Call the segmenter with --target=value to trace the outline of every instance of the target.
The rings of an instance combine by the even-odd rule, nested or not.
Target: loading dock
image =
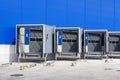
[[[104,57],[104,56],[108,51],[108,45],[107,47],[108,43],[107,41],[108,39],[108,35],[107,30],[85,30],[84,33],[84,57],[87,58],[100,58]]]
[[[47,56],[53,53],[53,42],[54,38],[53,37],[54,31],[54,27],[52,26],[47,25],[43,24],[20,24],[16,25],[16,53],[17,53],[19,57],[18,58],[19,62],[22,59],[30,59],[41,60],[45,59],[46,61]]]
[[[108,34],[109,38],[108,43],[109,41],[109,46],[108,44],[109,50],[109,57],[116,58],[120,58],[120,32],[109,32]]]
[[[55,45],[55,50],[54,48],[56,55],[56,60],[58,58],[73,59],[80,58],[80,55],[82,51],[82,45],[81,47],[82,43],[82,36],[81,38],[82,33],[82,29],[79,27],[68,27],[66,28],[57,28],[55,34],[55,42],[56,40]]]

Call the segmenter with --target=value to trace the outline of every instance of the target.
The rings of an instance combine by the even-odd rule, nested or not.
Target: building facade
[[[84,29],[107,29],[110,31],[120,31],[120,0],[0,0],[0,23],[1,27],[0,32],[0,63],[5,63],[9,62],[14,61],[16,60],[15,47],[16,28],[16,24],[44,24],[55,25],[59,27],[64,26],[64,27],[71,26],[80,26]]]

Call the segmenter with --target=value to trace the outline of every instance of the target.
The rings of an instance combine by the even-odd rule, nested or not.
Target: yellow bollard
[[[76,64],[80,64],[80,60],[78,60],[77,59]]]
[[[28,70],[29,69],[28,66],[24,66],[23,69],[24,70]]]

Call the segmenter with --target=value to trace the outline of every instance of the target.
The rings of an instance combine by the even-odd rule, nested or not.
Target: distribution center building
[[[58,27],[63,27],[70,26],[68,27],[77,26],[81,26],[82,29],[88,30],[108,29],[108,31],[120,31],[120,8],[120,0],[11,0],[13,1],[7,0],[0,0],[0,23],[1,27],[0,32],[0,63],[6,63],[10,62],[17,61],[17,56],[15,48],[16,36],[16,24],[43,24],[54,25]]]

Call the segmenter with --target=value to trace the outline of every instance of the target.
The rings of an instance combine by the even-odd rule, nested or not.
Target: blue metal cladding
[[[25,37],[24,35],[25,39],[25,45],[29,45],[29,32],[30,32],[29,28],[25,28]]]
[[[66,17],[67,18],[66,25],[69,26],[77,26],[84,27],[84,0],[73,0],[75,1],[71,0],[67,0],[67,1],[66,5],[67,3],[66,7],[66,11],[67,9],[66,14],[67,14]]]
[[[114,11],[115,11],[114,15],[115,13],[114,18],[115,16],[115,22],[114,20],[115,24],[115,27],[113,27],[111,25],[112,30],[114,28],[115,30],[119,30],[120,32],[120,0],[115,0],[114,4],[115,2],[115,6],[113,7],[115,7]]]
[[[88,46],[88,33],[86,33],[85,36],[85,45]]]
[[[120,31],[120,0],[11,0],[13,1],[7,0],[0,0],[0,23],[1,27],[0,32],[0,44],[15,44],[15,38],[16,32],[15,28],[16,24],[40,24],[40,23],[44,24],[55,25],[59,27],[64,26],[79,26],[83,28],[83,30],[86,29],[107,29],[110,31]],[[12,34],[10,35],[8,37],[8,34]]]
[[[85,25],[86,29],[97,29],[95,28],[100,29],[101,28],[100,23],[100,0],[86,0],[85,6],[86,8],[85,7],[86,14],[85,12],[86,16],[85,15],[86,23],[86,27]]]
[[[27,24],[25,23],[30,24],[41,24],[45,23],[46,19],[46,5],[47,7],[46,2],[48,0],[20,0],[22,1],[21,4],[21,12],[22,22],[20,23],[24,23]]]
[[[104,38],[104,33],[102,33],[101,36],[101,46],[104,46],[104,40],[105,36]]]
[[[101,9],[101,23],[100,23],[102,27],[103,25],[103,28],[110,30],[116,30],[115,21],[114,23],[115,18],[115,14],[114,10],[115,6],[114,1],[116,0],[102,0]],[[108,28],[108,26],[109,26],[109,27]]]
[[[21,17],[20,16],[21,12],[20,9],[20,5],[21,1],[19,0],[11,0],[13,1],[5,0],[0,0],[0,29],[1,27],[0,32],[0,44],[15,44],[15,39],[16,33],[15,35],[16,31],[16,24],[21,23],[20,20],[21,22]]]
[[[62,45],[62,31],[58,31],[58,45]]]
[[[67,0],[46,0],[46,23],[51,25],[62,26],[67,26],[67,21],[66,23],[67,19],[67,15],[66,17],[67,13],[67,7],[66,9],[67,5]]]

